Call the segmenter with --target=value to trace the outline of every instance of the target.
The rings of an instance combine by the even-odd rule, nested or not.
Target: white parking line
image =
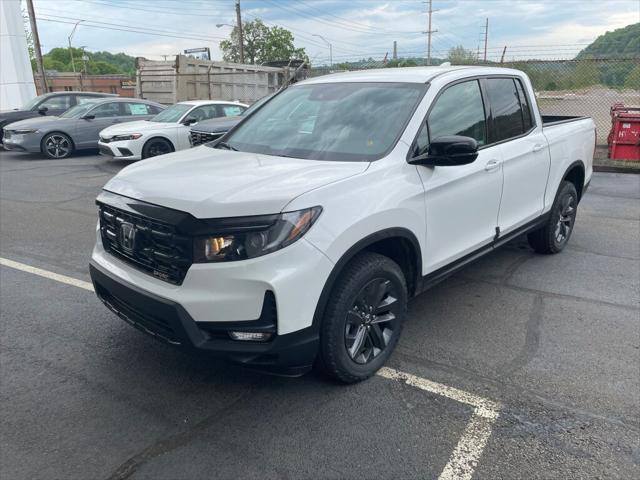
[[[491,434],[492,426],[499,414],[499,404],[474,394],[441,384],[410,374],[398,371],[387,367],[382,367],[377,374],[382,377],[398,381],[403,381],[409,385],[474,407],[474,412],[463,434],[440,475],[438,480],[470,480]]]
[[[377,375],[391,380],[402,381],[409,385],[431,393],[436,394],[473,407],[474,412],[463,434],[440,475],[438,480],[470,480],[491,434],[492,426],[499,414],[500,404],[474,394],[387,367],[383,367],[378,371]],[[91,291],[95,291],[91,283],[0,257],[0,265],[33,274],[62,283]]]
[[[63,275],[52,272],[4,258],[0,257],[0,265],[12,268],[18,270],[34,274],[43,277],[90,291],[94,291],[92,283],[87,282]]]

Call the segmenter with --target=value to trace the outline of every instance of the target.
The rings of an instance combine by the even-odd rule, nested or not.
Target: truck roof
[[[475,66],[430,66],[428,67],[412,67],[392,68],[374,69],[337,73],[309,79],[298,83],[301,84],[330,83],[339,82],[394,82],[417,83],[425,83],[430,81],[434,78],[446,74],[459,73],[458,77],[464,77],[478,75],[504,74],[515,75],[524,75],[521,71],[512,69],[497,67]]]

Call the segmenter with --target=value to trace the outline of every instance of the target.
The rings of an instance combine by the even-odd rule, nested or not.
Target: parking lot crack
[[[544,301],[542,295],[536,295],[533,302],[526,325],[525,338],[525,342],[523,347],[517,355],[505,366],[503,375],[509,375],[521,369],[529,363],[536,355],[539,347],[541,326],[544,313]]]
[[[128,479],[137,472],[139,468],[151,460],[175,450],[187,444],[206,432],[212,426],[226,418],[226,413],[231,411],[243,400],[258,389],[266,385],[269,380],[268,376],[259,379],[225,405],[213,412],[208,416],[188,429],[168,436],[160,439],[128,459],[117,468],[111,475],[107,477],[107,480],[124,480]]]

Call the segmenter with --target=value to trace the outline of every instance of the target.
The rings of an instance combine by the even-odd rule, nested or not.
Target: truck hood
[[[218,218],[279,213],[293,199],[306,192],[363,172],[368,168],[369,162],[345,162],[306,160],[216,149],[205,146],[189,149],[142,161],[125,168],[105,185],[105,190],[132,198],[190,213],[197,218]]]
[[[156,131],[167,129],[175,129],[178,124],[176,123],[156,122],[152,122],[145,120],[141,120],[137,121],[125,122],[107,127],[100,132],[101,136],[106,137],[123,134],[134,133],[144,133],[151,130]]]

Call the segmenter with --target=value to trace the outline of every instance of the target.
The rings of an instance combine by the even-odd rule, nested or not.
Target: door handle
[[[536,144],[532,149],[533,152],[537,152],[542,150],[544,147],[544,146],[540,144]]]
[[[500,164],[497,160],[491,160],[485,165],[485,169],[488,173],[489,172],[493,171],[499,168]]]

